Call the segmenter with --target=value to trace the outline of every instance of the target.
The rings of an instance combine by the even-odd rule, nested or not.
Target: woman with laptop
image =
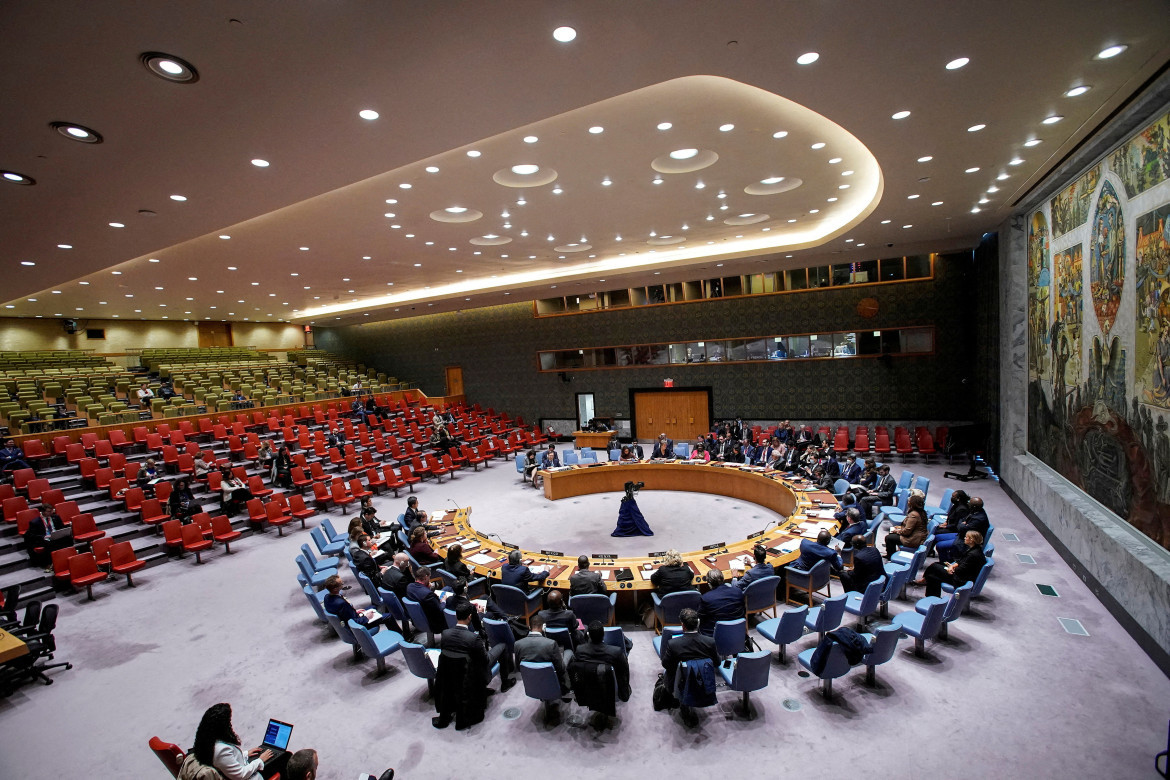
[[[269,777],[283,770],[289,755],[286,749],[277,749],[266,742],[264,746],[251,749],[246,755],[240,746],[240,740],[232,727],[231,718],[231,706],[226,703],[218,703],[209,708],[202,717],[195,736],[195,742],[188,755],[193,757],[203,766],[213,767],[227,780],[258,780]],[[188,770],[185,762],[180,778]]]

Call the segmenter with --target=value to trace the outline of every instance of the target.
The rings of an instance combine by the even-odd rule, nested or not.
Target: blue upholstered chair
[[[500,584],[493,584],[491,588],[492,598],[499,609],[507,615],[521,618],[527,623],[530,616],[541,610],[542,601],[542,591],[539,587],[526,594],[521,588]]]
[[[336,569],[337,565],[336,561],[332,559],[326,560],[318,560],[307,544],[301,544],[300,549],[306,560],[314,571],[318,572],[329,569]]]
[[[342,554],[343,550],[347,548],[348,544],[345,540],[337,541],[328,541],[323,528],[319,526],[311,529],[310,534],[317,548],[322,556],[334,556]]]
[[[805,622],[808,616],[809,606],[801,605],[797,607],[788,609],[777,618],[765,621],[756,626],[756,630],[760,635],[779,646],[779,659],[782,664],[786,661],[785,655],[786,645],[796,641],[802,637],[805,629]]]
[[[337,573],[337,568],[332,568],[321,571],[315,571],[306,558],[302,555],[297,555],[295,560],[300,571],[313,587],[321,587],[327,578]]]
[[[661,659],[664,645],[673,637],[683,633],[681,625],[667,625],[662,628],[661,634],[652,638],[652,645],[657,656]]]
[[[434,681],[437,674],[436,666],[438,657],[441,651],[437,649],[427,649],[423,645],[402,641],[400,641],[400,649],[411,673],[418,677],[427,681],[429,693],[433,694]]]
[[[337,616],[325,611],[324,613],[327,621],[341,640],[351,645],[355,659],[359,658],[362,651],[360,647],[357,643],[357,639],[350,630]]]
[[[928,547],[926,542],[911,553],[907,551],[901,550],[896,551],[890,558],[889,565],[901,565],[908,566],[910,571],[910,579],[914,579],[922,566],[926,556]]]
[[[844,676],[850,671],[851,667],[845,655],[843,647],[839,644],[834,642],[830,646],[824,668],[817,676],[822,680],[822,691],[824,698],[828,699],[832,697],[832,680]],[[799,664],[812,672],[811,660],[816,648],[809,648],[798,654],[797,659]]]
[[[810,608],[805,621],[805,626],[810,631],[819,633],[819,640],[824,638],[826,633],[839,627],[845,613],[847,594],[842,594],[825,600],[818,606]]]
[[[563,650],[574,650],[574,633],[567,628],[546,626],[543,631],[546,637],[553,639],[560,645]]]
[[[885,568],[886,574],[886,583],[879,598],[880,614],[883,618],[888,618],[888,602],[899,597],[904,592],[910,577],[910,567],[893,564],[886,564]]]
[[[904,612],[894,616],[893,625],[897,625],[907,634],[915,639],[915,654],[920,657],[924,656],[925,642],[935,637],[941,627],[944,611],[949,601],[940,597],[925,597],[918,601],[913,612]]]
[[[522,480],[524,479],[525,465],[525,459],[518,456],[514,460],[515,467],[517,472],[520,476]]]
[[[587,626],[594,620],[598,620],[605,626],[613,625],[617,592],[616,591],[605,594],[584,594],[571,596],[569,600],[569,607],[583,624]]]
[[[477,577],[467,582],[466,596],[470,599],[478,598],[486,595],[487,589],[487,577]],[[439,576],[442,578],[445,588],[452,589],[456,581],[457,577],[440,566],[436,570]]]
[[[383,631],[373,634],[365,627],[353,620],[348,620],[348,627],[357,641],[357,645],[367,656],[376,660],[378,673],[383,675],[386,671],[385,657],[399,650],[403,638],[400,634],[390,631]]]
[[[507,647],[506,653],[514,654],[515,638],[510,625],[507,621],[485,618],[481,619],[488,639],[489,644],[493,646],[502,643]]]
[[[549,662],[530,662],[526,661],[519,664],[520,672],[526,696],[544,702],[546,720],[552,720],[558,715],[560,699],[562,695],[560,681],[553,664]]]
[[[681,610],[687,608],[698,610],[701,604],[701,594],[697,591],[680,591],[660,597],[656,592],[651,592],[657,625],[660,630],[664,626],[678,624]]]
[[[776,617],[777,597],[777,590],[781,579],[777,576],[767,576],[751,582],[744,590],[745,612],[747,616],[771,610],[773,617]]]
[[[863,658],[863,663],[867,667],[866,676],[866,684],[871,686],[875,684],[875,669],[877,665],[883,664],[891,660],[896,650],[898,642],[904,635],[900,627],[894,624],[877,627],[872,634],[868,633],[861,635],[870,643],[871,651]]]
[[[448,628],[454,628],[457,624],[457,616],[454,610],[444,608],[444,615],[445,615]]]
[[[930,478],[918,474],[913,484],[914,489],[922,491],[924,498],[928,496],[931,482]],[[929,517],[929,513],[927,513],[927,517]]]
[[[747,621],[746,618],[716,622],[713,636],[719,656],[724,658],[744,652],[747,638]]]
[[[958,618],[966,609],[969,603],[974,583],[968,582],[952,590],[946,607],[943,614],[942,622],[939,629],[938,638],[944,641],[948,636],[948,624]]]
[[[302,587],[304,593],[319,620],[328,623],[327,617],[324,611],[321,601],[311,587],[306,585]]]
[[[377,593],[379,597],[380,611],[387,613],[394,617],[395,619],[404,630],[408,628],[409,624],[405,610],[395,593],[377,587]]]
[[[832,493],[839,501],[849,489],[849,484],[847,480],[839,478],[834,483]]]
[[[934,505],[926,504],[925,509],[927,516],[933,520],[936,515],[941,515],[944,519],[949,510],[952,503],[953,488],[948,488],[943,491],[941,499],[938,505]]]
[[[377,589],[369,578],[363,573],[359,571],[355,571],[354,573],[360,585],[370,599],[375,608],[382,610],[381,599]]]
[[[608,452],[609,462],[617,462],[620,458],[620,449],[609,449]]]
[[[969,601],[979,596],[990,575],[991,571],[994,567],[995,563],[994,559],[988,558],[973,583],[967,608],[963,609],[965,613],[969,607]],[[955,588],[948,583],[942,583],[942,589],[947,592],[952,592]]]
[[[820,560],[809,570],[798,569],[791,566],[785,567],[786,577],[785,603],[790,600],[790,593],[792,589],[803,590],[806,594],[808,606],[812,607],[812,594],[823,588],[827,588],[827,595],[831,596],[831,583],[830,578],[831,572],[828,561]]]
[[[580,450],[579,457],[579,462],[583,464],[599,462],[596,451],[589,449]]]
[[[327,538],[331,542],[344,542],[348,541],[348,534],[337,532],[328,517],[323,517],[321,525]]]
[[[579,457],[577,451],[574,449],[568,449],[562,452],[562,461],[563,465],[576,465],[579,461]]]
[[[720,664],[719,671],[729,689],[743,694],[742,702],[744,715],[751,720],[753,716],[750,701],[750,692],[760,690],[768,686],[771,661],[770,653],[766,651],[740,653],[731,661],[731,665]]]
[[[609,645],[619,648],[625,653],[627,652],[626,647],[624,633],[620,626],[610,626],[604,628],[603,643]]]
[[[417,631],[425,633],[426,637],[426,646],[431,647],[437,646],[433,630],[430,626],[424,611],[419,603],[410,598],[402,599],[402,603],[411,622]]]
[[[860,622],[864,625],[868,620],[869,616],[878,610],[881,596],[888,577],[884,575],[867,585],[863,593],[852,591],[846,593],[845,611],[860,618]]]
[[[686,459],[690,457],[691,453],[691,444],[683,442],[679,442],[674,444],[674,451],[676,456],[681,459]]]

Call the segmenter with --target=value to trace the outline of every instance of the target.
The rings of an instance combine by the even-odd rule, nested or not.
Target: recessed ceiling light
[[[1110,59],[1120,54],[1126,50],[1129,46],[1122,44],[1114,45],[1100,51],[1095,57],[1097,59]]]
[[[917,159],[918,162],[923,163],[931,161],[934,158],[928,154]]]
[[[1016,166],[1021,164],[1025,161],[1021,158],[1016,157],[1009,161],[1009,165]]]
[[[897,120],[903,119],[908,117],[912,113],[908,110],[902,110],[892,114],[891,118]]]
[[[837,164],[841,162],[843,158],[837,157],[833,157],[835,158],[830,158],[828,161],[829,164]]]
[[[725,123],[718,128],[722,132],[728,132],[734,129],[735,125],[731,123]]]
[[[815,214],[819,213],[820,210],[818,209],[810,209],[809,213],[811,214]]]
[[[588,129],[588,133],[595,134],[599,134],[605,131],[602,126],[593,126]]]
[[[698,154],[698,150],[694,148],[685,148],[672,151],[668,154],[672,159],[681,160],[689,159],[694,157]]]
[[[192,65],[179,57],[159,52],[147,52],[140,55],[140,61],[154,75],[165,80],[178,83],[193,83],[199,80],[199,74]]]
[[[26,175],[12,171],[4,170],[1,174],[5,180],[13,183],[25,185],[31,185],[35,184],[35,179]]]
[[[431,173],[437,173],[440,169],[436,166],[427,166],[425,169],[426,172]]]
[[[530,135],[523,137],[523,141],[528,144],[534,144],[539,140],[537,136]]]
[[[819,54],[816,52],[809,52],[799,56],[796,60],[797,64],[806,65],[816,62],[819,58]]]
[[[956,70],[961,68],[968,64],[970,60],[966,57],[962,57],[949,61],[945,66],[947,70]]]
[[[768,185],[775,184],[779,183],[784,180],[784,177],[770,177],[759,181],[760,183]]]
[[[818,150],[825,147],[826,144],[823,142],[817,142],[812,144],[810,148],[814,150]]]
[[[783,138],[788,135],[788,131],[778,131],[773,134],[772,138],[779,139]]]
[[[939,206],[943,205],[943,201],[936,201],[931,203],[932,206]]]
[[[907,199],[916,199],[920,197],[920,195],[918,194],[912,194],[907,196]]]
[[[233,266],[229,266],[228,265],[227,270],[231,271],[235,271],[238,270],[237,267]]]
[[[179,202],[183,202],[187,200],[186,196],[175,194],[169,196],[171,200]]]
[[[841,173],[841,176],[845,177],[850,176],[854,174],[854,171],[850,170],[846,170]]]
[[[95,131],[86,127],[72,123],[58,122],[53,122],[49,125],[62,135],[68,139],[84,143],[95,144],[102,143],[103,139],[101,135]]]
[[[880,224],[888,224],[892,221],[889,219],[884,219],[886,220],[882,220]]]
[[[601,182],[602,186],[609,186],[612,184],[611,180],[607,177]]]
[[[309,251],[309,247],[305,246],[301,246],[303,247],[299,247],[300,251]]]
[[[398,186],[402,189],[411,189],[412,187],[413,186],[409,183],[402,183]]]
[[[1023,143],[1025,147],[1033,147],[1041,143],[1042,143],[1041,139],[1037,139],[1033,138]]]
[[[421,267],[421,263],[416,263],[415,262],[414,267]]]
[[[1091,87],[1087,85],[1080,85],[1070,89],[1064,93],[1065,96],[1070,98],[1077,97],[1084,94],[1089,91]]]
[[[966,169],[965,168],[965,173],[969,173],[967,174],[978,172],[981,168],[977,166],[973,166]]]
[[[826,202],[832,203],[837,201],[840,200],[836,197],[829,197],[831,198],[827,198]]]
[[[539,166],[534,164],[518,164],[511,167],[512,172],[518,175],[531,175],[539,171]]]
[[[111,274],[114,275],[122,275],[123,273],[122,271],[114,270],[116,271],[111,271]]]
[[[1051,115],[1042,120],[1042,124],[1054,124],[1062,121],[1064,117],[1060,115]]]
[[[480,157],[482,153],[477,150],[468,150],[466,153],[468,157],[475,158]]]
[[[573,41],[578,34],[574,28],[567,26],[562,26],[554,29],[553,34],[554,39],[563,43]]]
[[[251,164],[257,167],[265,168],[269,167],[270,163],[266,160],[257,158],[251,160]]]
[[[149,257],[148,262],[155,263],[159,263],[160,261],[159,259],[155,258],[150,258]]]
[[[696,183],[695,188],[700,190],[705,188],[706,185],[702,182],[700,181]]]
[[[981,204],[985,204],[990,202],[990,199],[984,196],[978,202]]]
[[[994,193],[999,191],[998,187],[994,185],[991,185],[987,190],[988,193]]]
[[[971,209],[972,214],[973,213],[978,213],[982,210],[977,206]]]
[[[662,122],[657,125],[657,129],[663,131],[668,130],[672,128],[672,123],[668,122]]]
[[[840,184],[842,185],[838,185],[838,189],[841,190],[849,189],[851,185],[847,184]]]
[[[371,121],[379,118],[379,113],[372,109],[364,109],[359,111],[359,117],[363,119]]]
[[[198,280],[197,277],[188,277],[188,280],[191,281],[196,281]]]
[[[21,261],[21,265],[26,266],[34,266],[37,264],[33,261]]]
[[[1009,174],[1005,173],[1002,173],[997,176],[997,180],[1001,180],[999,181],[1005,180],[1009,178]]]
[[[908,229],[913,227],[913,225],[911,224],[902,225],[903,229]]]
[[[122,223],[116,222],[112,222],[108,223],[110,227],[118,228],[122,228],[126,226]]]
[[[86,281],[82,281],[78,283],[81,285],[86,286],[90,285],[90,282]]]
[[[229,240],[232,236],[224,234],[217,236],[222,240]]]
[[[966,130],[969,132],[976,132],[982,130],[987,126],[984,124],[976,124],[971,126]]]

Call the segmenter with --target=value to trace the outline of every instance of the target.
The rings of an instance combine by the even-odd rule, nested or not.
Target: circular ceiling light
[[[718,127],[721,132],[728,132],[734,129],[735,125],[731,123],[726,123]]]
[[[520,188],[542,186],[556,180],[558,173],[554,169],[531,164],[519,164],[508,168],[500,169],[493,174],[493,180],[497,183],[507,187]]]
[[[1025,147],[1033,147],[1041,143],[1041,139],[1031,139],[1023,143]]]
[[[1051,115],[1042,120],[1042,124],[1054,124],[1062,121],[1064,117],[1060,115]]]
[[[562,26],[553,30],[553,38],[559,42],[565,43],[573,41],[578,34],[574,28],[567,26]]]
[[[483,236],[471,238],[468,243],[479,246],[497,246],[506,244],[512,242],[512,238],[493,234],[488,234]]]
[[[819,59],[819,53],[815,52],[809,52],[799,56],[796,60],[798,64],[805,65],[811,64],[815,62]]]
[[[647,244],[657,246],[677,244],[682,243],[686,239],[681,236],[674,236],[666,235],[651,238],[646,241]]]
[[[1097,59],[1110,59],[1124,52],[1128,47],[1127,45],[1121,44],[1108,47],[1099,52],[1095,57]]]
[[[918,163],[923,163],[931,161],[934,157],[928,155],[917,158]]]
[[[26,185],[33,185],[37,182],[32,177],[12,171],[6,170],[0,171],[0,173],[4,180],[17,184]]]
[[[908,117],[912,113],[908,110],[901,110],[891,115],[891,118],[897,120],[903,119]]]
[[[1025,162],[1022,158],[1016,157],[1009,161],[1009,165],[1016,166],[1024,163]]]
[[[744,193],[752,195],[774,195],[795,189],[803,184],[803,180],[795,177],[780,177],[774,176],[751,184],[744,188]]]
[[[1086,93],[1092,88],[1087,85],[1080,85],[1070,89],[1064,93],[1066,97],[1071,97],[1069,98],[1077,97]]]
[[[715,163],[719,158],[718,154],[711,150],[686,148],[674,150],[651,161],[651,168],[659,173],[688,173],[704,169]]]
[[[593,248],[591,245],[584,243],[573,243],[554,247],[554,251],[560,253],[572,253],[588,251]]]
[[[814,150],[818,150],[823,148],[827,145],[823,142],[817,142],[812,144],[810,148]]]
[[[965,168],[965,173],[969,173],[968,174],[977,172],[981,169],[977,166],[973,166],[966,169]]]
[[[440,169],[436,166],[427,166],[425,169],[426,172],[431,173],[438,173]]]
[[[378,112],[372,109],[363,109],[358,112],[360,118],[370,121],[378,119],[380,115]]]
[[[110,227],[117,228],[122,228],[125,226],[123,223],[117,222],[112,222],[108,223]]]
[[[599,134],[605,131],[602,126],[593,126],[588,129],[589,134]]]
[[[671,129],[673,125],[669,122],[662,122],[657,125],[657,130],[663,131]]]
[[[171,82],[191,84],[199,80],[199,75],[195,68],[188,62],[176,56],[159,52],[146,52],[140,55],[140,61],[152,74],[160,78]]]
[[[103,138],[100,134],[93,130],[84,126],[75,123],[59,122],[51,122],[50,126],[63,136],[71,140],[83,143],[94,144],[99,144],[103,142]]]
[[[429,215],[432,220],[445,223],[463,223],[475,221],[483,217],[483,213],[477,210],[463,207],[449,207],[444,209],[433,211]]]
[[[168,197],[172,200],[179,202],[185,202],[187,199],[187,197],[182,195],[177,194],[173,194]]]
[[[759,214],[751,213],[749,214],[743,214],[727,218],[723,220],[725,224],[735,226],[747,225],[759,223],[770,219],[769,214]]]
[[[481,156],[481,152],[477,150],[467,150],[467,156],[472,158],[476,158]]]
[[[787,131],[777,131],[771,136],[775,139],[780,139],[785,137],[789,134]]]
[[[251,160],[251,164],[257,167],[264,168],[269,167],[270,163],[266,160],[257,158]]]
[[[969,127],[967,130],[969,132],[977,132],[985,128],[987,125],[980,123]]]
[[[539,140],[537,136],[530,135],[523,138],[524,143],[531,144],[535,144]]]
[[[945,67],[948,70],[956,70],[961,68],[968,64],[970,60],[966,57],[960,57],[948,62]]]

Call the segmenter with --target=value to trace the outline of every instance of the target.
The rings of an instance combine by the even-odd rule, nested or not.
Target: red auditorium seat
[[[333,480],[329,487],[330,499],[335,505],[341,506],[343,510],[343,514],[346,514],[348,505],[355,502],[356,498],[346,490],[345,485],[339,477]]]
[[[226,552],[230,554],[230,542],[241,537],[242,533],[232,528],[230,521],[225,515],[219,515],[210,518],[212,533],[212,540],[224,543]]]
[[[95,521],[92,515],[88,513],[74,515],[71,519],[71,524],[73,533],[73,537],[75,544],[88,544],[105,536],[105,531],[98,529]]]
[[[141,505],[141,519],[144,524],[156,526],[170,519],[170,515],[158,499],[145,499]]]
[[[127,439],[125,432],[119,429],[114,429],[109,431],[108,438],[111,446],[116,450],[123,451],[134,446],[133,442]]]
[[[189,524],[182,527],[182,544],[184,552],[194,552],[196,556],[197,564],[201,564],[201,552],[211,548],[213,544],[213,540],[205,539],[199,526],[195,524]]]
[[[95,557],[98,567],[108,570],[111,563],[110,549],[115,543],[114,539],[104,536],[94,540],[91,544],[91,550]]]
[[[353,478],[347,482],[350,493],[360,502],[363,498],[372,496],[373,492],[365,489],[365,487],[359,478]]]
[[[24,485],[30,502],[39,503],[43,493],[51,489],[49,479],[37,478],[30,480]]]
[[[22,444],[22,448],[25,461],[35,466],[39,462],[48,460],[53,456],[46,449],[43,441],[34,438],[25,440]]]
[[[181,554],[183,545],[182,524],[180,520],[176,519],[172,519],[164,521],[161,525],[164,537],[164,544],[170,551],[177,552]]]
[[[316,511],[305,506],[304,498],[298,494],[293,494],[288,499],[289,503],[288,510],[291,515],[302,522],[303,528],[305,519],[314,515]]]
[[[98,569],[95,556],[91,552],[71,556],[68,561],[70,582],[74,588],[86,587],[89,601],[94,599],[92,589],[93,585],[108,578],[109,574]]]
[[[413,475],[409,465],[402,464],[400,468],[400,475],[402,480],[407,486],[413,494],[413,484],[421,482],[421,477]]]
[[[146,566],[146,562],[137,559],[131,544],[128,540],[113,544],[110,548],[110,566],[112,574],[126,574],[128,586],[133,587],[132,574]]]
[[[70,443],[65,445],[64,452],[66,462],[70,465],[79,464],[86,456],[86,452],[84,446],[79,443]]]
[[[293,521],[293,517],[285,512],[283,508],[277,502],[273,501],[265,505],[266,518],[269,525],[276,527],[278,531],[278,536],[283,536],[283,526]]]

